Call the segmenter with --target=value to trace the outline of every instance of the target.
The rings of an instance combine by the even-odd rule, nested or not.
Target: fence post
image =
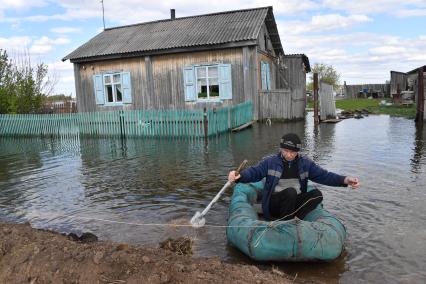
[[[203,112],[203,116],[204,132],[204,136],[207,140],[208,134],[208,122],[207,111],[206,107],[204,107]]]
[[[228,114],[228,130],[231,129],[231,110],[232,106],[228,106],[227,108]]]
[[[122,139],[124,139],[126,134],[125,135],[124,119],[124,114],[123,110],[119,110],[119,115],[120,131],[120,135]]]
[[[216,107],[213,107],[212,112],[213,112],[214,122],[214,128],[213,128],[215,132],[216,136],[218,136],[218,131],[219,133],[218,128],[217,114],[217,110]]]
[[[318,109],[318,73],[314,73],[313,80],[314,98],[314,123],[316,126],[319,122]]]

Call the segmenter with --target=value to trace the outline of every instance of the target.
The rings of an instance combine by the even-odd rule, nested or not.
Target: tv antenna
[[[105,29],[105,25],[104,10],[104,4],[103,0],[100,0],[100,1],[102,5],[102,11],[103,25],[104,31]]]

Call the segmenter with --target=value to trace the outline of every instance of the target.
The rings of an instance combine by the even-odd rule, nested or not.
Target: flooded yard
[[[426,261],[426,190],[426,128],[416,128],[413,121],[384,115],[367,117],[361,120],[349,119],[336,124],[322,124],[315,130],[310,113],[304,121],[287,123],[257,124],[253,128],[234,134],[227,134],[207,140],[149,139],[78,139],[0,138],[0,220],[4,222],[29,222],[35,227],[69,233],[92,232],[101,239],[136,244],[157,244],[164,239],[188,235],[195,239],[195,256],[219,256],[226,261],[252,263],[241,253],[227,244],[224,226],[206,226],[200,230],[172,225],[186,223],[196,211],[201,211],[224,185],[228,171],[236,167],[246,158],[252,165],[265,156],[278,151],[279,139],[284,133],[293,132],[303,138],[304,152],[325,168],[338,173],[356,176],[361,179],[361,189],[335,188],[318,185],[324,195],[324,206],[343,221],[348,231],[345,252],[336,261],[329,263],[279,263],[275,265],[300,279],[323,281],[329,283],[395,283],[424,283],[426,279],[424,268]],[[207,225],[227,225],[227,209],[232,191],[230,189],[206,216]]]

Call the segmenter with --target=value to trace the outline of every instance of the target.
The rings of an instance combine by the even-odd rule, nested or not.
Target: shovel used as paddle
[[[218,193],[208,205],[201,213],[198,210],[195,214],[191,219],[190,222],[193,227],[198,228],[203,227],[205,224],[205,220],[204,216],[205,216],[212,206],[219,198],[225,190],[229,187],[233,185],[233,182],[229,181],[225,183],[225,184],[222,188]],[[247,160],[244,160],[240,165],[236,171],[236,176],[238,176],[240,172],[245,166],[247,164]]]

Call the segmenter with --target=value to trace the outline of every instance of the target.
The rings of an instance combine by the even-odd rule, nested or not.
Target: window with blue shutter
[[[132,103],[131,78],[130,72],[108,72],[101,74],[97,74],[93,76],[96,104],[110,106],[117,105],[128,104]]]
[[[105,103],[104,92],[103,80],[102,75],[98,74],[93,76],[94,88],[94,92],[95,96],[96,104],[103,104]]]
[[[231,64],[220,64],[219,67],[219,95],[220,99],[224,100],[227,99],[232,99],[232,81],[231,68]]]
[[[194,67],[190,66],[191,67],[184,67],[183,73],[184,81],[184,85],[185,101],[195,101],[196,98],[195,81]]]
[[[231,64],[206,64],[202,65],[197,65],[189,66],[184,68],[184,81],[185,101],[212,102],[219,102],[222,100],[232,99],[232,87]]]

